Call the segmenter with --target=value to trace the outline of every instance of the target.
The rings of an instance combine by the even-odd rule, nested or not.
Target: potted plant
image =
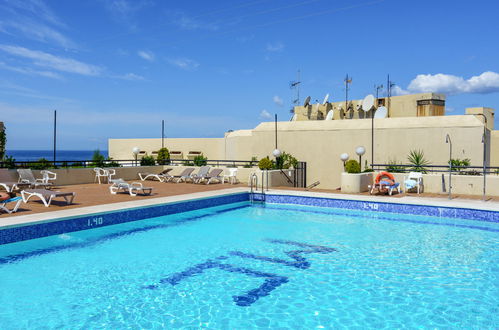
[[[357,193],[364,192],[369,190],[368,185],[372,184],[373,178],[373,172],[361,172],[361,167],[359,162],[355,160],[350,160],[345,163],[345,172],[342,173],[341,182],[341,191],[349,193]]]

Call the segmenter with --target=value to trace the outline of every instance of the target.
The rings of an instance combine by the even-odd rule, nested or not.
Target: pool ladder
[[[254,203],[254,194],[258,188],[258,177],[256,173],[252,173],[250,177],[250,194],[249,199],[251,203]],[[265,200],[265,195],[263,181],[263,171],[262,174],[262,190],[261,195],[262,193],[263,200]]]

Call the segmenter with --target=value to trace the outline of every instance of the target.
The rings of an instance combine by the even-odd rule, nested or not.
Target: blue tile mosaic
[[[296,242],[283,240],[268,239],[269,243],[280,244],[295,245],[304,248],[300,250],[285,251],[285,254],[295,261],[286,260],[278,258],[274,258],[256,255],[239,251],[232,251],[228,254],[232,256],[237,256],[242,258],[253,259],[280,264],[301,269],[308,269],[310,266],[310,262],[300,255],[302,254],[323,253],[328,253],[335,252],[336,249],[327,247]]]
[[[10,243],[65,233],[89,229],[104,226],[112,225],[172,214],[228,204],[249,201],[249,193],[240,193],[217,197],[193,200],[182,202],[167,204],[161,204],[152,206],[116,211],[112,212],[75,217],[44,223],[8,228],[0,230],[0,245]]]
[[[258,277],[265,278],[264,283],[257,288],[251,290],[242,295],[232,297],[237,306],[245,307],[249,306],[261,298],[269,295],[275,289],[279,286],[289,281],[288,277],[270,273],[263,272],[243,267],[239,267],[224,263],[219,262],[218,260],[228,260],[228,256],[220,256],[213,260],[209,259],[203,262],[188,268],[184,271],[173,274],[160,280],[159,284],[155,284],[143,286],[143,289],[147,289],[154,290],[159,289],[161,285],[169,284],[175,286],[184,280],[202,274],[205,270],[214,268],[233,273],[237,273],[252,277]],[[286,240],[270,239],[266,239],[269,243],[298,246],[304,249],[299,250],[285,251],[283,252],[296,261],[294,262],[276,258],[258,256],[251,254],[238,251],[229,252],[230,256],[234,256],[281,264],[301,269],[306,269],[310,267],[310,263],[303,257],[299,254],[307,254],[318,253],[325,254],[337,251],[336,249],[328,247]]]
[[[263,196],[259,193],[254,193],[254,200],[265,201],[265,203],[278,204],[290,204],[312,206],[331,208],[340,208],[356,210],[363,210],[377,212],[385,212],[427,216],[452,218],[493,222],[499,222],[499,211],[482,210],[462,208],[440,207],[434,206],[405,204],[378,202],[373,202],[350,200],[301,196],[267,194]]]

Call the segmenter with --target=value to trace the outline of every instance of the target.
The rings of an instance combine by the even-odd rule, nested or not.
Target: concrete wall
[[[452,175],[452,194],[482,195],[483,191],[483,176],[457,175]],[[449,178],[448,173],[444,173],[440,174],[423,174],[424,192],[433,193],[448,194],[449,184]],[[499,196],[499,175],[488,175],[486,178],[486,194],[489,196]],[[403,182],[405,181],[407,174],[401,173],[393,173],[397,183],[398,181],[401,185],[401,189],[404,190]],[[445,191],[443,190],[443,186],[445,186]],[[377,173],[373,176],[375,177]]]
[[[405,163],[409,150],[418,149],[423,150],[427,159],[434,165],[444,165],[448,163],[449,147],[445,142],[445,137],[447,133],[451,135],[453,144],[453,158],[470,158],[473,165],[481,166],[482,156],[482,149],[481,138],[483,130],[482,123],[477,118],[470,116],[450,116],[446,117],[396,118],[375,120],[375,163],[385,163],[391,160]],[[348,153],[352,159],[359,159],[355,154],[355,147],[362,145],[366,147],[366,153],[362,159],[362,168],[364,168],[364,160],[371,161],[371,119],[361,120],[327,121],[308,121],[282,122],[278,123],[278,143],[279,149],[290,153],[300,160],[307,162],[307,182],[321,181],[320,188],[333,189],[340,187],[343,165],[339,157],[344,152]],[[274,123],[262,123],[252,131],[251,137],[244,141],[246,147],[238,149],[239,141],[230,139],[232,133],[227,136],[228,158],[250,159],[252,155],[261,158],[271,154],[274,147]]]
[[[490,150],[490,166],[493,166],[498,167],[499,165],[499,130],[494,130],[496,131],[491,131],[490,140],[491,149]]]
[[[407,156],[411,150],[422,150],[427,160],[433,165],[446,165],[449,158],[449,145],[445,143],[446,133],[451,136],[453,149],[451,157],[461,159],[470,158],[472,166],[482,166],[483,146],[481,142],[483,131],[483,124],[479,117],[462,115],[452,116],[410,117],[379,119],[374,120],[374,142],[375,146],[374,163],[386,163],[391,160],[407,164]],[[339,157],[343,153],[348,153],[351,159],[359,160],[355,153],[356,147],[363,145],[367,152],[362,158],[362,166],[364,170],[366,160],[371,163],[371,119],[358,119],[358,120],[306,121],[278,122],[278,146],[280,150],[290,153],[301,161],[307,162],[307,182],[321,181],[319,188],[334,189],[340,187],[343,165]],[[274,122],[265,122],[250,130],[241,130],[228,133],[222,139],[167,139],[167,145],[170,149],[193,150],[203,151],[210,159],[250,160],[254,156],[259,159],[271,155],[275,147]],[[139,146],[147,150],[155,150],[160,144],[160,139],[140,139],[136,140],[109,140],[110,155],[115,158],[123,153],[130,152],[133,146]],[[490,157],[492,166],[499,166],[499,131],[491,131],[487,153]]]
[[[213,159],[225,159],[224,154],[224,138],[167,138],[165,141],[165,147],[172,151],[183,151],[183,159],[187,159],[187,154],[191,151],[201,151],[206,158]],[[134,159],[134,155],[131,150],[135,147],[139,147],[141,151],[146,151],[149,156],[154,151],[161,149],[161,139],[109,139],[108,143],[109,157],[118,160],[123,160]]]
[[[350,119],[360,119],[367,118],[366,113],[361,110],[362,100],[349,100],[347,106],[343,100],[325,104],[311,104],[306,107],[302,106],[298,106],[294,108],[297,121],[317,120],[321,120],[325,118],[329,110],[333,109],[334,113],[333,120]],[[383,102],[385,102],[385,107],[389,108],[388,116],[391,118],[406,117],[417,117],[417,101],[422,100],[428,100],[433,99],[445,101],[445,95],[432,93],[421,93],[417,94],[411,94],[407,95],[393,96],[389,99],[382,97],[378,98]],[[354,111],[347,111],[346,106],[350,109]]]
[[[68,169],[51,169],[50,171],[57,174],[57,178],[54,183],[59,186],[78,184],[86,184],[95,182],[95,173],[92,168],[72,168]],[[137,173],[158,173],[167,168],[172,168],[171,175],[179,175],[186,167],[194,167],[195,169],[194,174],[198,171],[200,167],[190,166],[172,166],[167,165],[163,166],[149,166],[127,167],[114,168],[116,171],[116,175],[112,178],[122,178],[127,181],[141,181]],[[240,183],[248,183],[249,176],[254,172],[262,172],[257,168],[238,168],[237,178]],[[8,170],[7,173],[2,173],[2,177],[8,178],[11,181],[18,182],[18,175],[16,170]],[[278,178],[276,177],[273,182],[274,186],[282,186],[286,185],[281,179],[279,174]],[[34,178],[41,178],[42,176],[38,170],[33,170]],[[226,167],[219,166],[221,167],[212,167],[215,168],[219,168],[226,169]]]

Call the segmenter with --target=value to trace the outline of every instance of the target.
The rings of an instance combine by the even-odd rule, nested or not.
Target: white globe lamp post
[[[361,161],[362,155],[364,155],[366,150],[364,146],[361,146],[357,147],[355,151],[356,153],[359,157],[359,163],[360,167],[362,167],[362,163]]]
[[[349,155],[347,153],[343,153],[340,155],[340,159],[343,161],[344,169],[345,170],[346,161],[349,159]]]
[[[138,147],[134,147],[132,150],[133,155],[134,153],[135,161],[135,166],[137,166],[137,161],[138,155],[140,152],[140,148]]]

